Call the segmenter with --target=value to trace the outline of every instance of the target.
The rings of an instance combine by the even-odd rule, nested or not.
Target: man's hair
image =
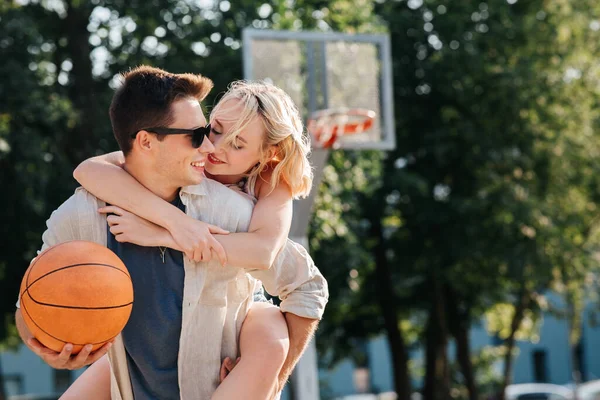
[[[121,74],[122,84],[115,93],[110,106],[109,113],[114,135],[122,151],[126,155],[131,151],[133,140],[131,136],[144,129],[152,127],[166,127],[173,123],[172,103],[177,100],[187,98],[194,98],[201,102],[213,88],[213,81],[199,74],[173,74],[157,68],[143,65]]]

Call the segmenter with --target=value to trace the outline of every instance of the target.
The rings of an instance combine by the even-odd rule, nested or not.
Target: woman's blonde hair
[[[271,84],[264,82],[237,81],[230,84],[227,91],[213,110],[213,114],[226,102],[233,99],[238,100],[238,104],[242,104],[242,112],[236,115],[236,121],[224,139],[227,144],[235,143],[236,138],[256,116],[260,117],[265,128],[266,136],[261,151],[259,161],[247,174],[247,190],[251,193],[255,193],[256,182],[269,168],[273,168],[269,184],[272,191],[280,181],[286,182],[290,187],[294,198],[306,197],[311,190],[313,175],[308,159],[310,151],[310,141],[303,128],[303,124],[298,110],[290,97],[281,89]],[[270,146],[274,146],[275,152],[269,151]]]

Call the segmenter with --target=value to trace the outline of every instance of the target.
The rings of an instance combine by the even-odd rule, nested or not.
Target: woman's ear
[[[268,161],[274,161],[278,160],[278,156],[279,150],[277,146],[275,145],[270,145],[267,151],[267,157],[266,157]]]

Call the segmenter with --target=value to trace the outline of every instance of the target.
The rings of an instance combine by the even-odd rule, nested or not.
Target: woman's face
[[[259,162],[261,151],[266,133],[262,122],[258,116],[254,117],[232,143],[228,143],[224,140],[235,125],[238,117],[242,111],[242,106],[237,99],[232,99],[219,104],[211,116],[211,132],[209,137],[215,148],[214,152],[208,155],[205,170],[212,176],[230,176],[234,183]]]

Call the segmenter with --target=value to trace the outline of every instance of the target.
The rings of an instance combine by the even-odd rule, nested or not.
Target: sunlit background
[[[516,392],[554,392],[558,399],[600,399],[592,381],[600,378],[599,276],[600,152],[600,3],[596,0],[375,0],[273,0],[269,1],[169,0],[1,0],[0,13],[0,306],[3,314],[0,399],[56,399],[82,371],[53,371],[21,344],[14,326],[15,304],[21,277],[40,244],[47,217],[77,187],[71,172],[84,158],[116,149],[106,112],[120,72],[142,63],[174,71],[203,73],[216,83],[207,104],[208,111],[230,82],[243,77],[243,28],[387,35],[390,39],[395,150],[334,150],[324,171],[309,229],[309,250],[329,283],[330,301],[316,337],[320,399],[502,399],[518,399]],[[338,65],[351,73],[351,60]],[[289,389],[282,398],[293,400]]]

